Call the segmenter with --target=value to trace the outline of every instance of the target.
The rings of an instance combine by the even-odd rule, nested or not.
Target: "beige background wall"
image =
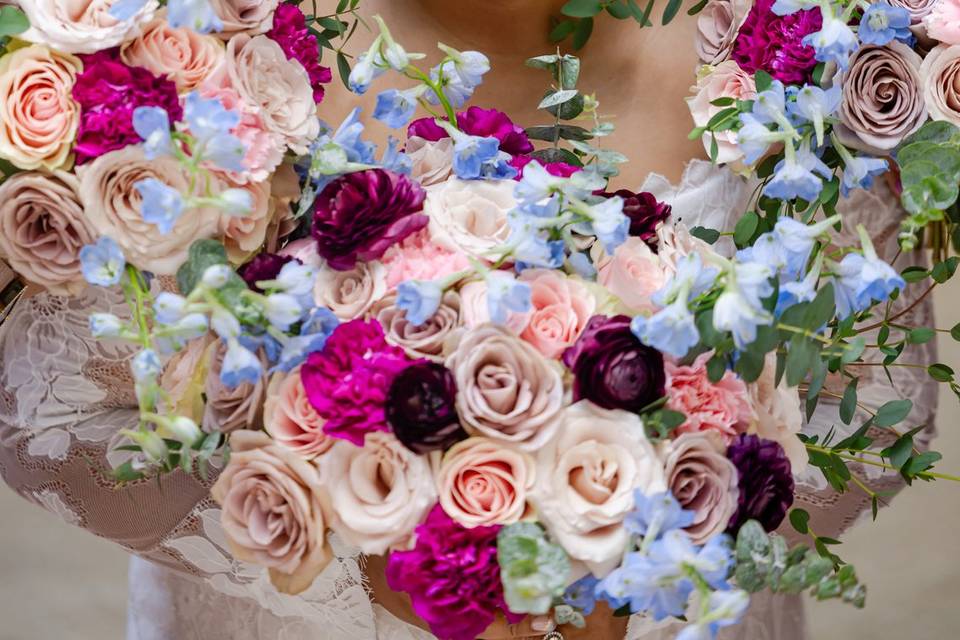
[[[849,533],[839,553],[854,565],[869,588],[866,610],[860,611],[839,604],[821,603],[808,608],[814,640],[878,640],[882,639],[947,640],[960,637],[960,553],[957,546],[960,529],[960,485],[941,482],[930,485],[921,483],[904,491],[878,519]],[[4,486],[0,491],[0,640],[110,640],[123,638],[126,580],[126,555],[107,542],[63,524],[59,519],[23,501]],[[941,470],[960,474],[960,403],[946,388],[941,390],[940,436],[934,446],[946,456]],[[955,282],[937,293],[938,327],[951,327],[960,321],[960,282]],[[941,361],[960,366],[960,346],[946,338],[941,341]]]

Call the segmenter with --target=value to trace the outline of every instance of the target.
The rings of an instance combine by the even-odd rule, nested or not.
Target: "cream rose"
[[[613,256],[601,261],[598,270],[597,280],[614,294],[633,312],[654,312],[657,307],[651,301],[652,295],[664,285],[667,276],[659,258],[640,237],[630,237],[614,251]]]
[[[605,575],[619,564],[630,535],[622,526],[623,519],[634,506],[634,491],[638,489],[648,494],[665,491],[666,485],[662,463],[645,435],[641,419],[635,414],[620,410],[605,410],[585,400],[564,409],[556,437],[543,446],[537,455],[536,482],[530,498],[542,522],[572,558],[583,562],[597,576]]]
[[[266,395],[263,420],[265,430],[278,444],[306,458],[313,458],[321,455],[330,450],[336,440],[323,432],[324,420],[319,416],[307,397],[298,368],[287,374],[277,373],[271,378]]]
[[[274,13],[280,0],[211,0],[211,5],[223,23],[223,29],[219,36],[226,38],[237,32],[247,32],[251,34],[257,34],[264,33],[272,27]]]
[[[694,97],[687,98],[687,103],[695,124],[699,127],[706,126],[710,119],[724,108],[710,104],[719,98],[732,98],[736,100],[750,100],[756,96],[756,86],[752,75],[743,71],[735,61],[727,60],[712,67],[705,65],[698,70],[698,82],[692,89],[695,93]],[[715,134],[718,150],[716,161],[720,163],[728,163],[741,159],[743,154],[737,146],[735,131],[725,131]],[[714,134],[705,133],[702,138],[705,149],[710,151]]]
[[[262,375],[255,384],[245,382],[234,388],[230,388],[223,384],[220,377],[223,362],[226,352],[226,343],[220,340],[213,348],[204,389],[206,396],[206,405],[203,417],[203,428],[208,431],[219,431],[225,433],[246,429],[258,429],[262,424],[263,406],[266,395],[267,381]],[[265,370],[267,363],[262,354],[258,354]]]
[[[596,299],[583,283],[558,271],[545,269],[527,269],[521,273],[519,280],[528,284],[531,290],[531,310],[527,317],[527,323],[520,334],[521,338],[532,345],[546,358],[558,359],[565,349],[573,345],[596,310]]]
[[[947,121],[960,127],[960,45],[948,46],[939,44],[929,52],[919,68],[926,105],[932,119]]]
[[[22,169],[57,169],[68,162],[71,148],[77,133],[80,108],[71,96],[77,75],[82,69],[82,62],[72,55],[56,52],[42,46],[36,45],[15,50],[0,58],[0,155]]]
[[[44,44],[56,50],[71,53],[93,53],[120,45],[139,35],[143,26],[151,21],[159,6],[158,0],[149,0],[129,19],[120,21],[110,15],[110,9],[122,0],[24,0],[18,3],[30,22],[30,28],[18,37],[29,42]]]
[[[224,185],[225,188],[238,188],[246,190],[252,197],[253,209],[249,214],[238,216],[221,211],[219,226],[219,232],[223,239],[228,257],[233,264],[240,264],[246,261],[261,248],[266,238],[267,230],[275,212],[275,203],[270,196],[270,182],[264,182],[245,185]]]
[[[264,432],[240,431],[230,436],[231,454],[229,462],[211,489],[211,495],[222,507],[221,522],[231,551],[238,560],[268,567],[272,583],[283,593],[296,594],[306,590],[334,557],[325,539],[326,519],[324,509],[325,494],[317,469],[298,455],[272,442]]]
[[[412,163],[411,177],[425,187],[445,182],[453,175],[453,138],[445,138],[438,141],[429,141],[415,135],[407,140],[405,151]]]
[[[222,62],[224,58],[224,44],[214,36],[200,34],[186,27],[172,28],[164,16],[156,19],[146,26],[140,35],[123,46],[120,53],[123,61],[129,65],[143,67],[162,77],[166,77],[175,83],[180,93],[186,93],[198,89],[201,85]]]
[[[333,516],[329,527],[349,544],[357,547],[366,554],[383,554],[391,548],[404,545],[410,537],[414,529],[423,519],[436,502],[437,497],[429,464],[425,457],[416,454],[405,447],[391,433],[373,432],[366,435],[364,448],[340,439],[324,457],[322,464],[324,482],[329,489]]]
[[[384,297],[387,293],[386,276],[386,269],[378,260],[369,262],[357,262],[354,268],[346,271],[338,271],[325,265],[318,271],[314,292],[314,298],[317,305],[327,307],[340,319],[346,321],[360,317],[370,309],[373,304]]]
[[[455,178],[428,188],[422,212],[430,218],[429,231],[433,241],[453,251],[460,251],[479,258],[506,241],[510,234],[506,216],[516,205],[513,193],[514,183],[508,180],[488,181],[466,181]]]
[[[798,387],[788,387],[783,377],[779,385],[775,385],[776,356],[772,353],[767,355],[761,376],[754,382],[747,385],[748,399],[757,418],[750,425],[747,433],[753,433],[764,439],[776,441],[782,446],[790,462],[794,475],[800,474],[807,468],[808,456],[806,448],[798,436],[803,424],[802,405]]]
[[[27,280],[40,286],[57,295],[75,295],[87,286],[81,271],[79,255],[82,246],[95,242],[97,235],[85,215],[78,196],[79,181],[71,174],[62,171],[52,174],[24,172],[12,176],[0,185],[0,254],[14,270]]]
[[[80,180],[80,198],[89,221],[99,234],[111,237],[122,249],[128,261],[138,267],[160,275],[172,275],[186,259],[190,244],[195,240],[212,236],[216,232],[220,217],[218,210],[202,208],[190,210],[181,215],[169,234],[164,234],[154,225],[144,221],[141,214],[141,197],[133,186],[140,180],[154,178],[185,194],[189,189],[189,180],[175,159],[164,156],[148,162],[139,146],[129,146],[122,149],[110,152],[77,169]]]
[[[728,58],[732,49],[740,28],[746,19],[753,4],[750,0],[709,0],[697,16],[697,31],[695,39],[695,45],[697,53],[701,61],[707,64],[716,64],[722,62]]]
[[[702,240],[692,235],[686,225],[680,222],[674,223],[663,223],[657,227],[658,247],[657,258],[666,271],[668,275],[675,274],[677,269],[677,265],[680,259],[692,253],[699,253],[705,264],[708,264],[710,256],[716,254],[712,247]]]
[[[563,402],[564,389],[559,369],[544,359],[532,346],[515,337],[507,330],[495,325],[483,325],[464,333],[455,351],[446,360],[446,366],[455,374],[458,390],[456,405],[463,426],[470,432],[515,445],[523,450],[532,451],[542,446],[556,431]]]
[[[217,88],[229,87],[235,90],[241,98],[262,120],[265,130],[280,136],[288,147],[298,154],[307,154],[309,143],[319,134],[320,125],[313,96],[313,89],[306,71],[298,62],[287,59],[279,44],[265,36],[250,37],[239,33],[228,42],[224,63],[210,80],[211,86]]]
[[[724,531],[738,506],[738,473],[736,468],[726,456],[724,442],[715,433],[684,433],[674,440],[664,442],[662,450],[667,487],[683,508],[694,513],[694,522],[685,529],[695,544],[703,544],[710,538]]]
[[[508,447],[488,438],[472,437],[454,445],[444,454],[437,473],[436,481],[440,504],[446,514],[463,526],[469,528],[499,524],[504,525],[517,522],[528,513],[527,494],[532,487],[535,477],[534,461],[528,454]]]
[[[414,325],[407,320],[405,312],[396,307],[396,293],[392,292],[373,306],[370,313],[383,327],[387,342],[403,348],[410,357],[417,358],[426,358],[435,362],[442,362],[445,342],[460,325],[460,296],[456,291],[446,291],[436,312],[423,325]]]

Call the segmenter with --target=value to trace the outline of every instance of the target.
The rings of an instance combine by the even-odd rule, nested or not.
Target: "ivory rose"
[[[231,436],[231,454],[229,462],[211,489],[211,495],[222,507],[221,522],[232,554],[239,560],[267,567],[273,584],[283,593],[296,594],[306,590],[334,557],[325,539],[326,519],[323,505],[326,498],[318,470],[310,462],[273,442],[266,433],[251,431],[239,431]]]
[[[273,16],[280,0],[210,0],[210,4],[223,23],[223,28],[219,35],[225,39],[238,32],[244,32],[252,34],[264,33],[271,28],[273,21]]]
[[[212,236],[216,232],[220,217],[219,211],[206,208],[192,209],[180,216],[170,233],[164,234],[154,225],[144,221],[141,212],[141,198],[134,186],[140,179],[155,178],[182,193],[188,192],[189,180],[176,160],[168,156],[147,161],[140,146],[129,146],[122,149],[110,152],[77,169],[80,180],[80,197],[88,219],[99,234],[109,236],[119,244],[129,262],[136,266],[159,275],[172,275],[186,259],[190,244],[195,240]]]
[[[522,272],[519,280],[528,284],[531,291],[531,310],[527,317],[527,324],[520,334],[521,338],[532,345],[544,356],[551,359],[558,359],[563,351],[574,344],[596,309],[596,299],[583,283],[556,270],[540,269],[527,269]]]
[[[329,527],[347,543],[357,547],[366,554],[383,554],[395,546],[404,546],[417,526],[434,505],[437,497],[429,464],[425,457],[416,454],[405,447],[391,433],[373,432],[367,434],[363,448],[340,439],[322,460],[323,480],[329,491],[333,516]]]
[[[756,86],[752,75],[746,72],[733,60],[727,60],[712,67],[705,65],[699,69],[697,84],[692,88],[696,94],[686,100],[696,126],[705,127],[711,118],[725,108],[710,104],[719,98],[731,98],[737,100],[750,100],[756,96]],[[736,134],[730,130],[715,134],[718,150],[716,161],[720,163],[728,163],[741,159],[743,155],[736,143]],[[705,133],[702,138],[705,148],[709,153],[713,138],[710,133]]]
[[[461,303],[461,314],[462,324],[468,328],[475,328],[491,322],[487,296],[488,287],[484,280],[473,280],[462,285],[460,289]],[[526,327],[530,316],[530,312],[522,313],[508,311],[504,326],[515,334],[520,334]]]
[[[541,447],[556,431],[563,402],[563,383],[558,368],[547,361],[531,346],[515,337],[505,328],[489,324],[482,325],[463,334],[455,351],[447,358],[446,365],[455,374],[458,392],[456,402],[461,422],[468,432],[481,435],[531,451]]]
[[[657,230],[657,236],[659,248],[657,258],[669,276],[676,273],[678,261],[685,256],[694,253],[699,253],[705,264],[709,264],[710,256],[717,254],[712,247],[702,240],[692,235],[686,225],[680,222],[661,224]]]
[[[697,16],[697,32],[695,38],[695,45],[698,56],[703,63],[710,64],[716,64],[726,60],[729,56],[740,28],[748,16],[753,3],[749,0],[709,0]]]
[[[798,387],[788,387],[784,377],[779,385],[775,385],[776,356],[771,353],[766,356],[763,372],[756,381],[748,385],[749,400],[755,416],[747,432],[758,435],[762,439],[775,441],[780,444],[789,460],[793,472],[796,476],[805,470],[808,462],[807,450],[802,441],[797,437],[801,430],[803,423],[802,405]]]
[[[650,493],[664,492],[666,485],[662,464],[645,434],[640,416],[626,411],[603,409],[587,401],[581,401],[564,409],[557,435],[537,452],[536,482],[530,498],[541,521],[572,558],[583,562],[597,576],[605,575],[619,564],[630,535],[622,526],[623,519],[634,507],[634,490]]]
[[[78,194],[79,182],[74,175],[64,172],[49,174],[33,172],[21,172],[10,177],[0,185],[0,254],[14,270],[28,281],[40,285],[55,295],[71,295],[79,293],[87,286],[81,271],[79,255],[82,246],[96,242],[97,235],[83,211]]]
[[[960,45],[948,46],[939,44],[929,52],[920,67],[920,72],[924,98],[931,118],[935,120],[944,120],[960,127]]]
[[[453,139],[448,137],[433,142],[417,136],[412,136],[407,141],[405,150],[412,163],[411,176],[425,187],[445,182],[453,175]]]
[[[928,36],[945,44],[952,45],[960,45],[960,0],[936,0],[923,20]]]
[[[683,433],[674,440],[664,442],[661,452],[668,488],[683,508],[694,513],[694,521],[685,529],[695,544],[703,544],[710,538],[725,530],[738,505],[738,475],[736,467],[725,456],[726,446],[718,434],[711,432]]]
[[[244,215],[232,215],[226,212],[220,212],[219,232],[222,236],[228,257],[233,264],[240,264],[248,260],[264,243],[268,227],[275,213],[275,205],[270,193],[270,182],[263,182],[246,185],[224,185],[225,188],[238,188],[246,190],[251,196],[253,204],[253,210]]]
[[[80,107],[72,98],[72,90],[78,74],[82,69],[82,61],[71,55],[57,52],[43,46],[36,45],[14,50],[0,58],[0,157],[5,158],[21,169],[56,169],[68,163],[71,148],[78,130]]]
[[[532,488],[535,477],[534,461],[529,455],[485,437],[472,437],[454,445],[444,453],[436,478],[440,505],[448,515],[464,527],[471,528],[482,526],[511,524],[518,521],[527,514],[527,493]]]
[[[175,83],[180,93],[187,93],[198,88],[222,62],[224,55],[224,46],[215,36],[200,34],[188,27],[172,28],[164,15],[147,24],[139,36],[123,45],[120,52],[121,58],[127,65],[144,67],[159,76],[167,78]]]
[[[654,312],[658,307],[652,303],[651,296],[662,287],[666,280],[666,274],[659,258],[640,237],[629,237],[624,243],[617,247],[612,257],[607,257],[600,262],[598,269],[598,282],[606,287],[615,295],[633,312]]]
[[[423,325],[414,325],[406,319],[406,313],[396,307],[397,293],[391,292],[371,308],[370,314],[383,326],[386,338],[389,343],[402,347],[411,358],[426,358],[434,362],[443,362],[444,343],[460,325],[460,310],[461,302],[459,294],[454,291],[446,291],[436,312]]]
[[[209,364],[209,369],[204,388],[206,403],[203,419],[203,425],[206,431],[219,431],[225,433],[246,429],[258,429],[262,424],[263,406],[266,395],[267,381],[263,375],[254,383],[245,382],[234,388],[230,388],[221,381],[220,375],[227,347],[225,342],[221,340],[213,348]],[[267,363],[263,354],[258,354],[262,366],[266,369]]]
[[[299,367],[286,374],[277,372],[271,379],[267,389],[263,421],[266,432],[279,444],[305,458],[313,458],[321,455],[330,450],[336,440],[323,432],[323,420],[309,402],[300,377]]]
[[[748,400],[746,384],[731,371],[725,372],[723,378],[715,383],[709,380],[706,365],[713,353],[709,352],[699,355],[691,365],[679,365],[672,361],[665,360],[667,406],[671,409],[683,413],[687,420],[677,428],[677,433],[716,431],[728,445],[738,433],[745,431],[754,414]]]
[[[373,304],[385,296],[387,292],[385,267],[378,261],[358,262],[353,268],[345,271],[339,271],[324,265],[319,269],[314,291],[314,298],[317,305],[327,307],[341,320],[347,321],[363,316]]]
[[[23,0],[18,4],[29,20],[30,28],[18,37],[29,42],[43,44],[59,51],[71,53],[93,53],[120,45],[136,37],[144,26],[152,20],[159,6],[158,0],[147,0],[142,7],[127,20],[118,20],[110,14],[110,9],[122,0]]]
[[[467,181],[454,178],[428,188],[422,212],[430,218],[429,229],[432,240],[453,251],[459,251],[482,259],[486,253],[505,242],[511,233],[506,215],[517,205],[513,195],[514,183],[509,180],[473,180]]]

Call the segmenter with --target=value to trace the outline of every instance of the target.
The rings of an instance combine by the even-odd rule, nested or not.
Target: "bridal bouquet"
[[[597,99],[578,90],[579,60],[559,53],[531,59],[554,81],[541,105],[552,123],[524,130],[496,108],[465,107],[490,65],[484,54],[441,46],[437,63],[424,69],[376,17],[374,43],[350,65],[340,52],[341,71],[353,92],[364,93],[385,74],[402,84],[379,92],[372,117],[407,133],[378,156],[357,110],[334,128],[320,122],[317,105],[331,74],[320,63],[320,46],[349,35],[357,2],[340,1],[335,17],[306,16],[291,3],[232,1],[105,0],[78,19],[63,12],[60,0],[33,0],[0,9],[6,52],[0,60],[0,157],[10,164],[0,190],[0,251],[24,278],[68,296],[90,284],[117,289],[129,301],[130,318],[92,313],[93,336],[137,344],[131,363],[141,422],[125,433],[129,459],[112,471],[120,482],[164,472],[221,470],[212,491],[235,557],[267,568],[275,587],[290,594],[304,591],[331,561],[330,532],[366,554],[386,554],[389,585],[410,595],[414,609],[442,639],[474,638],[496,619],[550,614],[558,624],[582,625],[600,601],[618,613],[687,619],[682,640],[706,639],[740,620],[752,592],[809,593],[862,606],[866,590],[793,503],[794,476],[816,466],[836,490],[869,490],[847,466],[866,463],[898,471],[906,481],[953,477],[931,471],[940,454],[915,450],[912,432],[895,429],[913,408],[910,399],[890,399],[842,441],[799,434],[832,373],[846,381],[839,418],[850,425],[858,408],[856,375],[847,371],[877,354],[892,368],[906,344],[931,340],[934,330],[895,323],[889,306],[910,283],[953,276],[956,258],[899,273],[880,258],[864,230],[850,247],[836,233],[845,223],[833,209],[841,193],[866,186],[886,163],[847,149],[836,110],[858,65],[825,40],[852,22],[825,3],[817,8],[709,3],[710,12],[741,11],[716,42],[692,109],[716,161],[758,163],[763,192],[733,230],[689,229],[649,193],[607,190],[623,157],[601,146],[614,127],[599,115]],[[894,8],[872,4],[847,50],[917,55],[894,38],[856,49],[864,38],[906,37]],[[814,48],[791,40],[748,70],[737,61],[741,38],[791,38],[806,28]],[[916,113],[916,121],[868,139],[893,149],[926,118],[927,108],[890,101]],[[813,544],[791,547],[774,531],[788,518]],[[887,335],[868,345],[863,321],[879,317]],[[929,362],[930,376],[955,386],[950,367]],[[874,447],[876,430],[896,433],[893,446]],[[759,61],[765,47],[744,44]],[[905,86],[889,81],[878,96]],[[882,59],[883,74],[902,68]],[[418,105],[431,115],[414,121]]]

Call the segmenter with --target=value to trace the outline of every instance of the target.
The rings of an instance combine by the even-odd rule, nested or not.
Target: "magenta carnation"
[[[376,320],[365,321],[358,319],[337,326],[326,342],[322,351],[311,353],[301,369],[302,382],[309,401],[325,421],[323,431],[330,436],[344,439],[363,447],[366,433],[389,430],[385,410],[389,389],[395,377],[412,363],[401,348],[389,345],[386,341],[382,327]]]
[[[457,126],[465,133],[476,136],[498,138],[500,150],[513,156],[530,153],[534,148],[523,128],[517,125],[504,113],[495,109],[485,109],[473,106],[464,112],[457,114]],[[436,123],[433,118],[421,118],[408,125],[408,137],[418,136],[432,142],[448,137],[448,133]]]
[[[524,616],[509,612],[504,599],[497,554],[497,536],[500,526],[481,526],[468,529],[455,522],[437,504],[423,523],[416,528],[416,545],[410,551],[396,551],[390,554],[386,570],[387,582],[391,589],[409,593],[415,613],[428,623],[432,633],[442,640],[459,640],[475,638],[494,622],[497,609],[501,610],[511,624],[519,623]]]
[[[332,80],[331,69],[320,64],[321,52],[317,38],[307,28],[304,14],[297,5],[284,3],[278,6],[275,13],[272,28],[266,35],[279,44],[287,57],[300,63],[307,72],[314,91],[314,99],[318,104],[323,100],[325,93],[324,85]]]
[[[749,74],[763,69],[776,79],[788,84],[802,84],[811,80],[812,71],[817,64],[813,48],[802,43],[804,36],[821,30],[822,16],[818,8],[799,11],[790,15],[778,16],[771,9],[774,0],[757,0],[740,30],[733,47],[732,58]]]
[[[550,162],[543,165],[548,174],[553,176],[566,178],[582,170],[582,167],[577,166],[562,162]],[[518,155],[511,159],[509,164],[518,171],[514,179],[518,181],[523,178],[523,168],[535,159],[528,155]]]
[[[73,99],[82,107],[76,146],[77,164],[82,164],[110,152],[142,141],[133,128],[133,114],[136,108],[143,106],[161,107],[167,111],[171,123],[182,119],[183,115],[175,83],[167,79],[155,75],[145,68],[129,66],[117,59],[112,51],[103,51],[83,57],[84,70],[78,77],[73,89]]]

